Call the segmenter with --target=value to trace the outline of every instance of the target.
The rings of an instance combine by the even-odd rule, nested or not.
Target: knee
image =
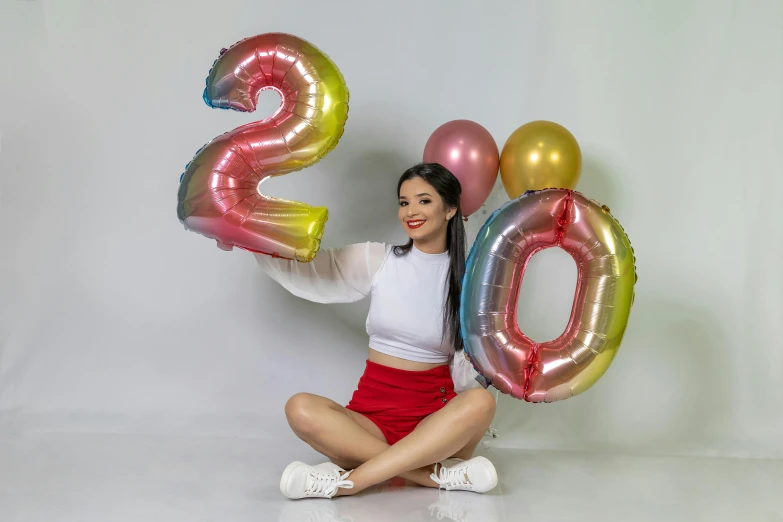
[[[311,394],[305,393],[298,393],[291,397],[287,402],[285,406],[285,415],[290,426],[297,432],[310,433],[316,431],[317,397]]]
[[[491,422],[495,414],[496,406],[496,401],[490,392],[482,388],[469,389],[460,394],[464,400],[464,404],[463,413],[467,420],[479,423]]]

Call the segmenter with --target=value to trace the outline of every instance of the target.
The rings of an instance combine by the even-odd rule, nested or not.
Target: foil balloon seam
[[[557,221],[557,227],[555,231],[555,246],[561,246],[566,231],[567,217],[571,209],[573,201],[572,192],[571,190],[566,190],[566,196],[563,201],[563,207]]]
[[[530,376],[535,370],[539,359],[538,354],[539,356],[540,344],[533,342],[531,348],[531,353],[528,359],[527,364],[524,368],[523,373],[523,397],[527,396],[530,390],[531,382]]]

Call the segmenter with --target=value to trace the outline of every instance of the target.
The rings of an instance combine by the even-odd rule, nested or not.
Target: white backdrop
[[[674,454],[783,457],[783,211],[780,204],[783,164],[783,6],[778,0],[757,1],[422,2],[188,1],[0,0],[0,432],[105,432],[288,438],[281,407],[288,396],[303,389],[346,402],[362,369],[367,346],[362,317],[367,305],[322,306],[298,300],[261,275],[249,253],[218,251],[213,242],[182,229],[174,214],[179,175],[198,148],[214,136],[272,111],[274,100],[263,98],[261,114],[246,116],[208,109],[200,98],[205,78],[220,48],[260,32],[283,31],[308,39],[330,55],[343,71],[352,94],[348,125],[339,147],[315,167],[266,184],[271,194],[331,207],[324,246],[367,240],[403,241],[396,219],[394,184],[404,168],[419,160],[426,138],[439,124],[463,117],[483,124],[501,145],[517,126],[534,119],[551,119],[568,127],[580,141],[585,161],[579,190],[610,206],[635,245],[640,280],[625,342],[607,375],[587,393],[559,404],[532,405],[501,396],[496,424],[501,444],[518,447]],[[574,263],[562,252],[550,251],[537,255],[521,292],[520,323],[538,341],[557,336],[566,323],[575,281]],[[485,207],[489,212],[507,200],[499,185]],[[482,223],[479,215],[468,223],[473,236]]]

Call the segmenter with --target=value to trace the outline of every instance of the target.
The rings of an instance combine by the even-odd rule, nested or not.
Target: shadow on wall
[[[347,141],[341,144],[339,150],[348,163],[332,180],[344,193],[341,208],[330,209],[330,225],[335,233],[333,237],[345,238],[340,243],[330,238],[324,243],[329,246],[341,246],[352,243],[369,241],[400,244],[404,239],[397,218],[396,184],[400,175],[415,162],[395,150],[374,148],[370,144],[381,142],[380,137],[375,138],[370,130],[358,133],[364,138],[358,143]],[[354,303],[333,305],[328,308],[336,320],[347,327],[364,335],[366,318],[369,308],[369,299]],[[365,341],[359,348],[364,358],[367,346]]]
[[[576,190],[577,190],[590,199],[593,199],[613,209],[615,205],[619,206],[615,180],[619,179],[623,174],[614,171],[609,165],[607,160],[598,155],[592,151],[583,151],[583,163],[581,176]]]
[[[716,454],[732,443],[737,428],[732,425],[732,381],[728,355],[730,348],[721,320],[712,310],[715,300],[704,294],[686,298],[661,293],[659,288],[645,288],[646,278],[642,273],[624,341],[613,364],[599,382],[580,396],[552,404],[528,404],[501,394],[495,424],[501,438],[497,440],[499,446],[551,449],[615,451],[641,453]],[[633,196],[622,191],[623,173],[615,171],[606,157],[593,150],[584,150],[582,175],[577,189],[585,195],[609,206],[620,221],[629,211]],[[666,275],[656,274],[659,281]]]
[[[724,355],[730,350],[720,319],[711,312],[706,304],[688,303],[661,295],[641,295],[637,294],[625,339],[610,369],[593,387],[579,396],[553,404],[528,404],[503,396],[499,403],[499,414],[496,423],[502,439],[498,441],[500,446],[528,447],[552,449],[617,451],[638,453],[702,455],[717,454],[731,435],[731,369]]]
[[[405,158],[399,151],[376,148],[347,142],[342,146],[341,155],[348,160],[346,167],[335,176],[333,181],[338,189],[345,192],[342,202],[343,206],[332,210],[330,217],[334,229],[340,231],[339,237],[347,238],[349,242],[374,241],[392,241],[391,232],[398,232],[396,185],[400,175],[416,161]],[[369,137],[369,142],[379,142]]]

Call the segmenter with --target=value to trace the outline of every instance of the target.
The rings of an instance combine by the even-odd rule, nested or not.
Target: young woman
[[[281,491],[291,499],[351,495],[397,475],[426,487],[466,490],[483,493],[497,486],[497,475],[493,465],[485,457],[473,457],[473,452],[494,417],[495,401],[488,391],[478,386],[455,394],[448,361],[456,354],[455,364],[469,364],[461,354],[459,299],[465,264],[465,235],[460,203],[461,186],[455,176],[440,164],[420,164],[405,171],[398,182],[399,220],[411,239],[402,247],[369,242],[320,251],[310,264],[257,255],[258,264],[273,278],[295,295],[321,303],[357,301],[371,294],[371,303],[366,325],[369,336],[369,355],[364,374],[346,408],[327,398],[305,393],[294,394],[284,407],[289,424],[296,435],[331,461],[314,466],[295,461],[284,470],[280,485]]]

